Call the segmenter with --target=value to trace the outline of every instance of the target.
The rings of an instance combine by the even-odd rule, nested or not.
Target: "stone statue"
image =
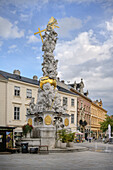
[[[35,111],[35,106],[36,106],[34,102],[34,98],[31,98],[31,100],[29,104],[28,114],[29,113],[34,113]]]
[[[81,81],[79,85],[80,87],[80,93],[83,93],[84,83],[83,84],[83,79],[81,79]]]
[[[74,82],[74,88],[76,91],[77,88],[77,84],[75,80]]]
[[[70,123],[66,124],[65,123],[65,119],[67,120],[66,116],[70,117],[65,114],[66,112],[66,103],[62,108],[61,103],[61,98],[59,94],[58,95],[57,83],[56,78],[57,80],[57,68],[58,60],[55,60],[53,52],[54,52],[57,40],[57,34],[54,30],[54,28],[58,28],[60,27],[56,26],[57,22],[55,18],[51,17],[47,25],[47,28],[43,30],[40,30],[40,28],[38,28],[39,32],[35,33],[35,35],[39,33],[43,44],[42,46],[42,50],[44,53],[42,57],[43,57],[42,69],[43,73],[43,77],[41,77],[39,81],[40,85],[38,89],[37,103],[35,105],[34,103],[34,99],[32,99],[29,105],[29,114],[27,114],[27,120],[31,119],[32,120],[33,128],[33,137],[39,138],[40,136],[40,139],[36,139],[37,143],[37,145],[48,145],[50,149],[51,148],[55,148],[55,139],[57,142],[57,133],[56,133],[58,128],[63,128],[65,124],[66,128],[68,128]],[[36,145],[33,138],[33,140],[32,145]],[[44,35],[42,35],[42,32],[44,32]]]
[[[36,113],[40,113],[46,111],[52,111],[56,113],[65,113],[66,107],[66,105],[62,107],[61,104],[61,100],[60,96],[56,87],[56,82],[57,74],[57,68],[58,60],[55,60],[53,52],[55,49],[56,44],[58,37],[57,39],[58,34],[55,32],[54,28],[58,28],[60,27],[56,26],[57,22],[55,18],[51,17],[51,18],[49,21],[46,29],[38,32],[39,33],[41,34],[41,32],[45,31],[44,35],[41,38],[43,43],[42,47],[42,51],[44,51],[43,58],[42,68],[43,74],[43,78],[40,79],[40,86],[38,90],[38,96],[37,103],[35,107]]]

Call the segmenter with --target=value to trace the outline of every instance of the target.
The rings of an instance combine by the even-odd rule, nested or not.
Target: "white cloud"
[[[13,14],[16,14],[16,10],[14,10],[10,12]]]
[[[36,51],[38,50],[38,47],[32,47],[33,50]]]
[[[110,60],[113,56],[112,56],[113,40],[113,36],[112,38],[108,38],[105,42],[101,43],[98,42],[95,35],[91,29],[89,32],[84,32],[79,34],[74,40],[65,42],[61,42],[57,44],[56,51],[56,56],[59,60],[58,66],[58,70],[60,78],[65,80],[68,81],[68,80],[73,82],[76,80],[80,81],[79,80],[80,78],[84,78],[87,83],[87,88],[91,90],[92,89],[98,89],[102,90],[103,89],[107,90],[113,87],[113,77],[111,78],[110,76],[105,78],[105,73],[110,75],[109,69],[111,69],[109,65],[107,69],[107,64],[101,65],[102,62],[105,63]],[[112,82],[110,83],[108,85],[108,82]],[[88,62],[91,61],[93,62]]]
[[[63,41],[58,43],[56,47],[56,57],[59,61],[58,66],[58,76],[66,82],[69,81],[73,82],[76,81],[79,83],[81,78],[85,79],[84,80],[85,86],[85,92],[88,88],[90,95],[91,99],[99,99],[101,98],[104,102],[107,101],[111,101],[109,96],[113,95],[113,65],[112,67],[113,59],[113,36],[112,31],[113,25],[113,18],[110,22],[107,21],[103,28],[102,26],[100,30],[101,37],[105,35],[105,40],[104,37],[102,42],[100,38],[100,37],[96,35],[95,35],[93,30],[89,30],[88,32],[83,32],[81,33],[74,39],[70,41]],[[106,103],[105,103],[107,108],[108,110],[108,107]],[[113,97],[110,98],[113,100]]]
[[[65,0],[70,3],[74,2],[81,3],[86,3],[95,2],[97,0]]]
[[[3,38],[20,38],[24,36],[24,31],[23,30],[19,30],[19,29],[16,25],[11,23],[8,19],[0,17],[0,36]]]
[[[36,52],[36,54],[40,52],[39,51],[41,51],[41,49],[39,50],[39,47],[35,46],[33,46],[31,47],[35,54]]]
[[[28,29],[28,34],[33,34],[33,31],[29,30]]]
[[[112,21],[106,21],[106,26],[108,31],[112,31],[113,33],[113,16],[111,20]]]
[[[37,56],[36,59],[40,60],[42,58],[39,56]]]
[[[20,19],[23,21],[28,21],[30,17],[30,15],[22,14],[20,14]]]
[[[88,60],[95,59],[98,61],[104,60],[110,58],[110,52],[109,50],[112,46],[112,44],[110,40],[105,42],[102,44],[99,43],[94,34],[92,30],[88,31],[90,32],[84,32],[78,35],[74,40],[65,42],[58,43],[56,49],[56,55],[57,57],[60,61],[60,72],[62,68],[63,70],[62,69],[63,74],[64,74],[69,71],[70,73],[70,69],[72,65],[78,65],[88,61]],[[65,65],[69,67],[65,69],[63,66],[65,66]]]
[[[36,43],[42,41],[40,39],[33,35],[32,35],[25,37],[29,40],[27,42],[28,44],[32,43]]]
[[[58,26],[61,28],[57,30],[59,31],[57,31],[59,35],[59,36],[64,37],[70,37],[71,36],[70,32],[76,29],[77,29],[81,28],[82,24],[81,20],[73,17],[68,17],[60,19],[58,21]]]
[[[93,18],[91,16],[87,16],[85,20],[84,21],[85,24],[91,20]]]
[[[0,5],[4,6],[8,5],[12,5],[11,4],[22,11],[23,10],[30,7],[30,8],[34,7],[32,8],[36,7],[38,9],[42,8],[44,4],[48,3],[48,0],[7,0],[9,1],[0,0]]]
[[[8,48],[10,49],[14,49],[18,46],[14,44],[15,45],[12,45]]]
[[[14,52],[18,51],[17,47],[18,46],[14,44],[8,47],[9,50],[8,51],[9,55],[10,53],[14,53]]]

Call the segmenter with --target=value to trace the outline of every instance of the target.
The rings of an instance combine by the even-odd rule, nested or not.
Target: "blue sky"
[[[89,97],[93,100],[102,99],[104,108],[108,110],[108,114],[113,114],[113,1],[111,0],[43,0],[0,0],[0,70],[12,73],[14,69],[18,69],[21,71],[21,75],[27,77],[32,78],[34,74],[40,78],[42,75],[41,65],[42,61],[42,43],[39,35],[34,36],[34,33],[38,31],[38,28],[45,29],[48,22],[51,17],[52,16],[56,18],[58,22],[60,28],[55,30],[58,34],[58,39],[56,48],[54,53],[56,57],[59,61],[58,66],[58,75],[62,81],[63,80],[73,82],[76,80],[77,84],[83,78],[85,86],[85,91],[89,89]]]

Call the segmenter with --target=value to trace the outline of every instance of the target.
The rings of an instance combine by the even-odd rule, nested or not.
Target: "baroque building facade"
[[[16,127],[15,132],[17,133],[21,133],[22,131],[22,126],[27,123],[26,116],[29,105],[31,101],[31,98],[34,98],[34,103],[36,103],[37,99],[37,95],[39,86],[39,82],[37,78],[37,76],[33,76],[33,79],[31,79],[21,76],[19,70],[14,70],[13,74],[2,71],[0,71],[0,118],[1,116],[0,122],[0,126],[7,127]],[[78,130],[84,133],[84,137],[86,138],[91,135],[96,137],[97,138],[99,137],[99,133],[101,133],[100,128],[100,124],[98,123],[105,120],[105,114],[107,114],[107,111],[103,108],[102,103],[102,101],[98,102],[98,101],[93,102],[88,96],[88,91],[84,93],[83,88],[84,88],[84,84],[82,79],[81,78],[81,82],[77,84],[75,81],[73,84],[65,84],[65,82],[58,79],[57,78],[57,83],[58,93],[60,94],[61,98],[61,104],[62,106],[64,101],[67,102],[67,107],[66,114],[67,112],[70,116],[69,120],[70,122],[70,127],[72,131],[76,131]]]
[[[91,102],[92,102],[90,98],[88,96],[88,91],[84,93],[83,87],[84,89],[84,83],[82,78],[80,83],[73,82],[75,83],[71,84],[70,83],[70,87],[71,91],[78,95],[77,106],[77,124],[78,130],[84,134],[85,139],[87,139],[88,136],[90,136],[91,130]]]
[[[99,122],[101,122],[105,120],[105,115],[107,114],[107,110],[104,109],[103,106],[101,98],[99,102],[98,100],[92,102],[91,105],[91,128],[92,136],[95,138],[97,138],[102,135],[100,134],[102,133],[100,129],[100,125]]]
[[[107,111],[103,108],[102,101],[101,99],[100,102],[98,100],[94,101],[91,100],[88,96],[88,89],[87,92],[84,92],[83,87],[84,89],[84,83],[82,78],[80,83],[73,82],[75,83],[71,84],[70,83],[70,88],[72,92],[76,93],[78,95],[77,102],[77,124],[78,130],[79,130],[84,133],[84,136],[86,140],[88,136],[91,136],[97,138],[99,137],[99,134],[101,134],[100,126],[99,122],[101,122],[105,120],[105,116],[107,113]]]
[[[31,79],[21,76],[20,71],[18,70],[14,70],[13,74],[2,71],[0,71],[0,117],[1,117],[0,122],[0,126],[7,127],[16,127],[15,132],[16,133],[21,133],[22,131],[22,126],[27,123],[26,117],[27,111],[29,107],[30,101],[31,103],[31,98],[34,98],[34,103],[36,103],[37,99],[37,95],[39,86],[39,82],[37,78],[37,76],[33,76],[33,79]],[[64,99],[67,103],[67,107],[66,114],[67,112],[70,116],[70,128],[75,131],[77,130],[77,95],[69,90],[67,86],[64,86],[64,83],[63,83],[59,81],[57,83],[58,93],[60,94],[61,98],[61,103],[63,106]]]

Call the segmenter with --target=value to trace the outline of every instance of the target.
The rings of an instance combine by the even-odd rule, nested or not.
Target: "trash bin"
[[[22,144],[21,142],[22,152],[23,153],[28,153],[28,143],[24,142]]]
[[[91,143],[91,139],[89,137],[89,143]]]
[[[38,153],[38,148],[30,148],[30,153]]]

